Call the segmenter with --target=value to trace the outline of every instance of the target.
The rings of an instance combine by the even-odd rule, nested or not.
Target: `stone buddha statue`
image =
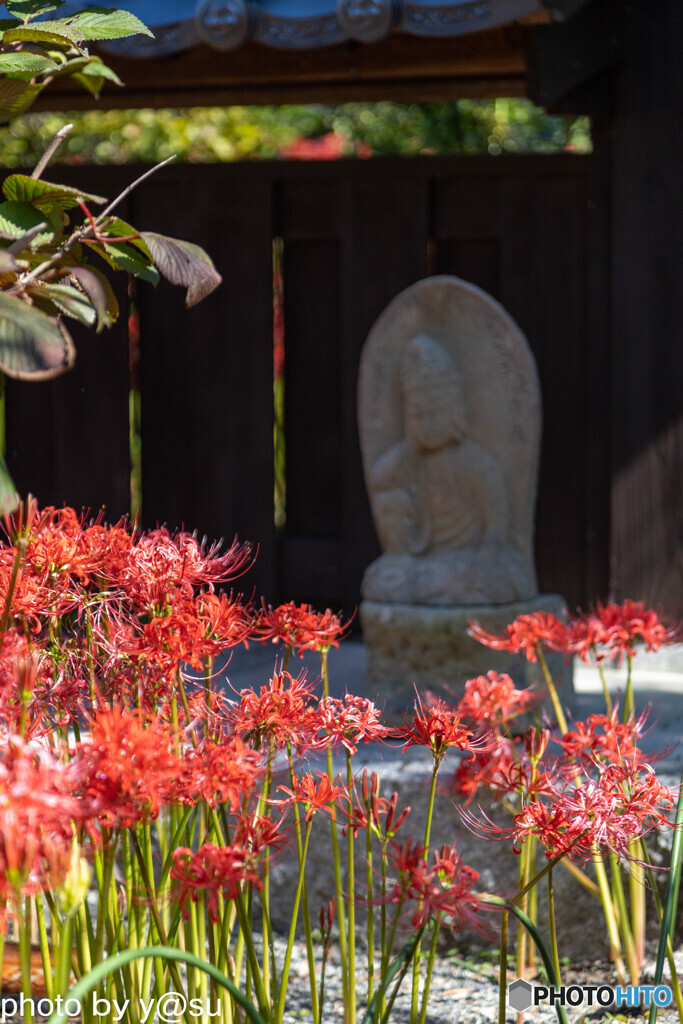
[[[452,604],[507,603],[532,597],[537,591],[533,571],[522,554],[511,527],[504,478],[496,458],[468,434],[468,418],[461,379],[445,346],[428,334],[419,334],[406,343],[399,363],[403,436],[377,458],[366,477],[378,535],[384,554],[367,568],[362,587],[365,600],[427,604]]]

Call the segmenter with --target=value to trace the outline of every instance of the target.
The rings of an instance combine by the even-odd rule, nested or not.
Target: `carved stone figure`
[[[533,514],[540,428],[540,403],[534,362],[524,337],[504,310],[476,287],[451,277],[423,280],[399,296],[385,311],[368,338],[361,362],[359,389],[359,416],[365,472],[372,511],[383,554],[365,572],[362,597],[371,601],[428,605],[504,604],[531,599],[537,592],[532,553]]]

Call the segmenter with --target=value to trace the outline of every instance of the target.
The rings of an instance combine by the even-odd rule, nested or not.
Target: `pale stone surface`
[[[529,662],[522,656],[489,649],[471,638],[467,632],[470,622],[477,622],[488,632],[499,634],[518,616],[539,611],[562,616],[565,602],[557,595],[539,595],[531,601],[499,606],[435,607],[365,601],[361,604],[360,615],[367,655],[367,693],[385,708],[386,715],[395,717],[412,704],[416,687],[422,694],[426,689],[442,696],[460,697],[465,681],[492,670],[509,674],[520,688],[533,684],[543,689],[544,683],[538,664]],[[550,654],[548,658],[549,666],[563,703],[572,705],[572,664],[566,664],[562,656]]]
[[[535,363],[523,334],[502,307],[478,288],[454,277],[433,277],[413,285],[393,300],[372,329],[361,356],[358,398],[360,439],[370,503],[383,554],[367,569],[362,587],[365,600],[423,605],[507,604],[532,598],[537,592],[533,558],[533,523],[540,434],[540,397]]]

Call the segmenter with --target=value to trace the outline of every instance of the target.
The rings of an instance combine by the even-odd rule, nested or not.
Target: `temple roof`
[[[124,56],[139,57],[161,56],[177,53],[203,43],[217,50],[234,50],[251,41],[286,50],[317,49],[353,40],[365,43],[378,42],[396,31],[429,38],[440,39],[483,31],[545,11],[561,17],[579,8],[586,0],[129,0],[124,6],[153,30],[155,38],[140,36],[109,43],[100,47]],[[81,10],[92,5],[91,0],[68,0],[64,13]]]

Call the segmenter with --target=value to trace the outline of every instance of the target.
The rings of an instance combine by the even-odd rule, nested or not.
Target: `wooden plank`
[[[573,17],[553,25],[541,26],[531,33],[528,55],[529,73],[529,94],[536,104],[549,108],[583,84],[613,66],[620,60],[623,50],[623,2],[619,0],[593,0]]]
[[[126,90],[105,89],[98,103],[98,109],[144,106],[150,107],[242,104],[247,103],[344,102],[354,99],[399,99],[409,103],[424,99],[524,95],[526,68],[524,50],[530,28],[503,26],[483,32],[443,39],[431,39],[396,33],[377,43],[367,46],[353,41],[322,49],[287,51],[252,43],[224,54],[203,44],[168,58],[143,60],[106,55],[106,60],[126,84]],[[57,82],[39,98],[34,109],[87,109],[95,105],[91,97],[66,78]]]
[[[429,191],[425,180],[406,172],[402,178],[388,177],[374,181],[348,180],[343,183],[341,310],[342,340],[342,361],[341,365],[343,461],[343,530],[345,578],[345,608],[352,609],[358,604],[363,571],[380,552],[372,521],[362,469],[358,437],[356,392],[361,350],[371,327],[388,303],[402,290],[427,274],[427,259]]]
[[[583,555],[587,527],[584,497],[586,484],[582,442],[567,443],[576,434],[583,439],[587,428],[586,372],[583,340],[585,336],[585,291],[582,270],[585,250],[585,203],[582,197],[583,183],[571,178],[551,183],[510,178],[501,181],[502,236],[501,241],[501,301],[527,336],[538,365],[543,403],[543,427],[536,534],[536,557],[541,591],[561,593],[572,606],[585,602],[585,565]]]
[[[201,167],[186,175],[184,168],[174,168],[158,176],[151,194],[139,195],[136,224],[158,230],[168,225],[169,233],[201,244],[211,255],[225,283],[193,310],[184,311],[182,293],[160,288],[158,294],[141,297],[143,512],[146,523],[160,520],[231,541],[235,534],[258,545],[257,564],[245,579],[244,586],[270,596],[274,585],[273,471],[273,325],[271,188],[268,182],[231,179],[229,167]]]
[[[286,530],[288,537],[339,537],[342,526],[341,437],[339,427],[341,415],[339,310],[339,241],[291,242],[284,236],[285,389],[286,480]]]
[[[436,250],[436,273],[454,275],[474,284],[496,298],[500,296],[500,249],[499,240],[474,238],[451,241],[439,240]]]
[[[498,239],[500,235],[500,212],[499,175],[492,173],[485,175],[474,175],[461,163],[459,175],[448,178],[442,176],[436,180],[434,191],[434,218],[433,235],[437,240],[476,239]],[[489,166],[491,172],[495,169]]]
[[[654,6],[628,5],[624,11],[626,61],[618,80],[615,100],[613,184],[613,339],[611,377],[614,383],[612,405],[612,586],[617,597],[641,598],[668,611],[679,620],[683,612],[683,352],[678,341],[683,313],[681,224],[683,220],[680,169],[683,164],[683,140],[669,128],[683,101],[683,90],[679,46],[683,24],[683,7],[672,0]]]
[[[77,509],[88,508],[94,512],[104,507],[110,521],[130,512],[130,474],[128,420],[128,397],[129,391],[126,275],[109,274],[122,310],[114,328],[98,336],[72,321],[66,321],[77,347],[77,360],[74,369],[54,381],[37,384],[8,380],[6,393],[7,462],[20,494],[34,493],[42,504],[71,505]],[[95,193],[114,196],[124,187],[125,177],[131,178],[130,169],[98,168],[64,168],[59,179],[66,184],[80,185]],[[125,204],[120,209],[121,216],[128,216]]]

